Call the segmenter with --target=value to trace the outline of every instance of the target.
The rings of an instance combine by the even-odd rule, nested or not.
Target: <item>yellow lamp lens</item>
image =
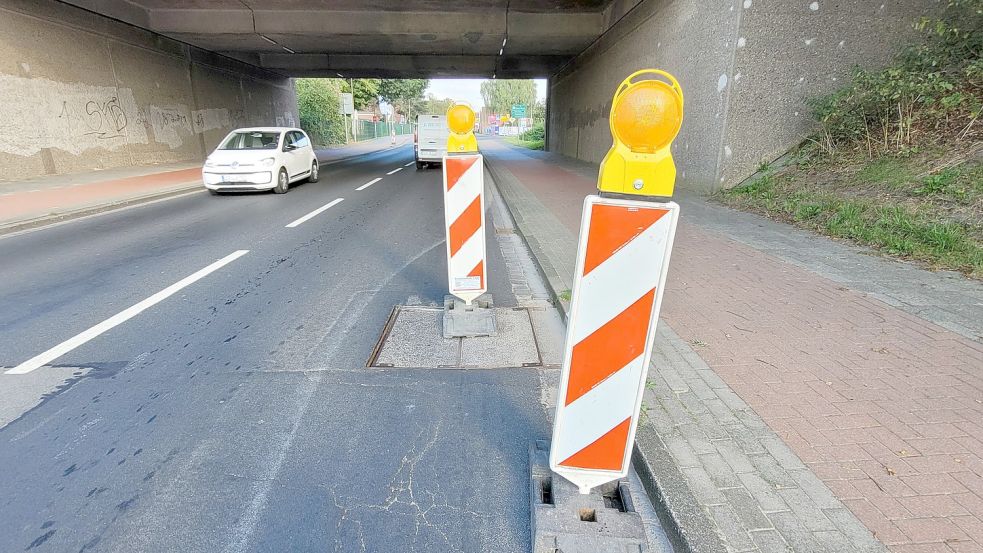
[[[618,139],[634,152],[651,153],[668,145],[675,137],[681,127],[682,115],[680,99],[670,86],[660,81],[650,80],[634,83],[618,98],[612,112],[612,127]]]
[[[473,131],[475,120],[475,113],[466,105],[459,104],[451,107],[447,112],[447,123],[450,130],[455,133],[460,134],[465,134]]]

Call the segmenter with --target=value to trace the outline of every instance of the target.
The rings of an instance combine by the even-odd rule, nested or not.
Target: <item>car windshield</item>
[[[276,132],[263,132],[256,131],[252,132],[237,132],[232,134],[222,145],[219,149],[224,150],[257,150],[276,149],[279,141],[280,133]]]

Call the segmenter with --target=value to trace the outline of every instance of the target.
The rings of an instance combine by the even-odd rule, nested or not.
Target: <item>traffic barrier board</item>
[[[469,304],[487,290],[486,267],[486,250],[483,190],[483,156],[479,154],[457,154],[443,156],[444,203],[449,292]]]
[[[588,493],[592,487],[627,476],[640,409],[679,210],[678,204],[609,198],[592,195],[585,198],[576,266],[550,456],[551,469],[577,485],[582,493]]]

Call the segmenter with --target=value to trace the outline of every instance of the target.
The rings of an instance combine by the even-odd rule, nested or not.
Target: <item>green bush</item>
[[[300,121],[300,126],[310,135],[313,142],[317,145],[326,145],[344,143],[346,137],[343,117],[340,113],[339,96],[339,86],[335,79],[297,78],[295,83]]]
[[[540,122],[535,124],[533,127],[523,133],[518,137],[523,141],[540,141],[545,140],[545,128],[544,123]]]
[[[953,128],[959,137],[966,136],[972,129],[983,108],[983,0],[950,0],[937,19],[923,18],[914,26],[924,34],[923,40],[903,50],[891,66],[879,71],[870,71],[855,67],[851,84],[828,95],[810,101],[814,116],[821,126],[820,134],[813,140],[830,154],[841,147],[864,149],[872,156],[876,152],[901,152],[920,142],[931,140],[941,128]]]

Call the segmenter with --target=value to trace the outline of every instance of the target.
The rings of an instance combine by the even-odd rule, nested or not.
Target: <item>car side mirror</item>
[[[296,145],[292,144],[285,144],[283,150],[286,151],[291,151],[296,149]]]

